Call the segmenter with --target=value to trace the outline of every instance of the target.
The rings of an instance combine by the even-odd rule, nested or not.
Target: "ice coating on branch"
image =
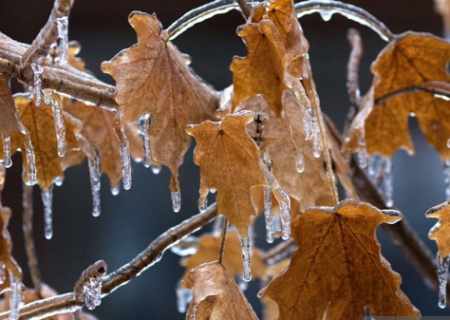
[[[120,129],[115,131],[117,135],[118,135],[120,147],[121,161],[122,162],[123,188],[128,191],[131,187],[131,160],[129,142],[127,138],[123,127],[120,127]]]
[[[33,62],[31,65],[33,72],[34,86],[35,104],[38,108],[41,104],[42,96],[42,81],[41,77],[43,70],[43,68],[42,63],[37,62]]]
[[[58,44],[60,51],[59,60],[59,64],[64,64],[67,62],[68,54],[68,18],[69,17],[65,16],[63,17],[57,18],[58,40]]]
[[[158,175],[161,171],[162,168],[161,165],[156,164],[152,163],[150,165],[151,170],[153,174]]]
[[[358,137],[358,147],[357,151],[358,159],[358,163],[361,168],[366,168],[368,164],[368,158],[369,158],[366,147],[365,131],[363,126]]]
[[[384,189],[384,197],[386,204],[388,207],[392,207],[394,203],[393,198],[393,187],[392,166],[392,162],[391,158],[385,157],[383,157],[384,164],[384,173],[383,177]]]
[[[334,10],[320,10],[319,12],[322,19],[326,22],[330,21],[332,17],[335,12]]]
[[[450,160],[446,160],[445,162],[444,160],[444,171],[443,169],[444,176],[444,180],[446,188],[446,195],[447,199],[450,199]]]
[[[57,141],[57,151],[59,157],[64,157],[65,153],[65,142],[66,131],[64,119],[62,111],[62,105],[51,96],[53,95],[48,95],[44,93],[44,102],[47,104],[51,104],[52,108],[53,115],[56,135]]]
[[[6,134],[1,134],[2,142],[3,146],[4,160],[4,165],[7,169],[8,168],[12,166],[11,153],[11,145],[10,136]]]
[[[53,188],[53,184],[49,189],[48,191],[41,189],[41,195],[43,203],[44,209],[44,232],[45,238],[49,240],[51,239],[53,235],[52,216],[52,206]]]
[[[214,222],[212,230],[212,235],[217,237],[220,236],[220,235],[222,231],[224,220],[225,219],[223,215],[218,215],[214,221]]]
[[[251,247],[250,243],[250,239],[248,237],[246,238],[242,238],[240,239],[242,252],[243,260],[243,269],[242,280],[246,281],[247,282],[251,281],[252,277],[251,272],[251,260],[250,247]]]
[[[438,306],[443,310],[446,306],[446,290],[448,279],[448,272],[450,260],[450,256],[447,256],[440,260],[439,253],[438,251],[437,256],[438,264],[438,268],[437,272],[439,283],[439,297]]]
[[[175,254],[182,257],[189,256],[195,254],[198,250],[199,245],[198,240],[198,238],[194,236],[188,236],[180,241],[176,244],[174,246],[170,247],[170,250]]]
[[[143,141],[143,145],[144,155],[143,163],[146,168],[150,167],[152,165],[151,160],[151,152],[150,143],[149,128],[150,120],[148,115],[144,116],[140,123],[140,133]]]
[[[181,286],[179,281],[176,289],[177,303],[177,309],[179,313],[184,313],[187,311],[187,307],[191,300],[193,295],[192,294],[192,290]]]
[[[264,213],[265,217],[266,233],[266,241],[271,244],[274,240],[273,234],[275,233],[274,219],[272,209],[272,195],[271,188],[269,187],[264,187]]]
[[[32,145],[32,141],[30,135],[26,133],[23,138],[24,147],[26,156],[27,170],[28,179],[24,182],[29,186],[31,186],[37,184],[36,169],[36,167],[34,149]]]
[[[173,210],[175,213],[179,212],[181,208],[181,194],[178,192],[171,192],[171,194]]]
[[[291,231],[290,222],[291,222],[290,209],[290,200],[288,195],[280,189],[277,190],[277,191],[285,201],[284,203],[280,201],[279,204],[279,210],[281,222],[282,239],[285,240],[289,239]]]
[[[98,306],[101,304],[101,297],[102,279],[100,278],[91,278],[84,284],[83,291],[83,292],[85,296],[85,302],[86,306],[89,310],[93,310]]]
[[[11,285],[11,292],[9,302],[10,310],[9,319],[11,320],[15,320],[19,319],[19,309],[22,299],[20,289],[21,284],[20,283],[18,279],[11,273],[9,274]]]
[[[4,263],[0,261],[0,284],[3,284],[5,282],[6,276],[6,267]]]
[[[304,155],[302,151],[300,150],[298,150],[296,154],[296,168],[298,173],[300,173],[304,172],[305,168],[305,164]]]
[[[93,159],[88,158],[88,163],[90,178],[93,205],[92,214],[94,217],[98,217],[101,211],[100,200],[101,176],[100,165],[100,161],[97,152],[94,152],[95,155]]]
[[[208,204],[207,198],[209,191],[209,189],[206,193],[204,202],[200,204],[201,198],[199,200],[199,205],[198,203],[199,211],[202,213],[206,211]]]

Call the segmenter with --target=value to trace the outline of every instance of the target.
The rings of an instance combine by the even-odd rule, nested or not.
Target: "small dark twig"
[[[248,18],[250,16],[251,10],[249,6],[246,1],[247,0],[235,0],[238,4],[241,10],[241,11],[245,18]]]
[[[228,226],[228,219],[226,218],[224,218],[223,227],[221,235],[221,240],[220,244],[218,261],[221,265],[222,263],[222,259],[225,247],[227,230]]]

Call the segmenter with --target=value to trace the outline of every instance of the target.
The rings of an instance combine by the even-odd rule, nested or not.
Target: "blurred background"
[[[54,237],[49,241],[44,239],[42,205],[38,189],[35,189],[35,234],[39,263],[44,281],[61,293],[70,291],[83,270],[98,259],[105,259],[111,272],[128,262],[162,232],[198,212],[199,168],[192,163],[192,147],[181,168],[182,210],[173,214],[169,188],[169,172],[165,167],[159,175],[155,175],[140,163],[133,163],[133,185],[130,191],[121,190],[118,196],[111,196],[108,178],[102,177],[102,212],[99,218],[91,217],[91,194],[87,164],[67,169],[63,186],[54,188]],[[166,28],[185,12],[207,2],[203,0],[130,0],[125,1],[89,0],[76,0],[70,17],[69,38],[80,42],[83,48],[79,55],[96,76],[107,83],[114,84],[113,79],[100,71],[100,63],[113,57],[117,52],[136,43],[135,33],[126,20],[133,9],[156,14]],[[346,86],[346,66],[350,49],[346,36],[348,28],[357,28],[362,34],[364,53],[360,71],[361,90],[364,94],[371,84],[370,64],[386,44],[372,31],[336,14],[329,22],[322,21],[318,13],[301,18],[301,23],[311,47],[310,54],[314,75],[323,109],[341,129],[349,105]],[[404,214],[433,252],[437,252],[435,242],[427,239],[427,233],[436,220],[425,219],[424,214],[427,209],[446,200],[442,164],[435,150],[428,146],[414,119],[411,119],[411,129],[416,153],[413,157],[400,150],[394,157],[394,203]],[[92,312],[101,319],[184,319],[184,314],[177,313],[175,287],[184,271],[179,265],[180,258],[168,251],[160,262],[103,300],[102,305]],[[246,56],[245,46],[234,30],[245,22],[240,13],[233,11],[195,26],[173,41],[181,51],[192,56],[195,71],[219,91],[231,84],[232,77],[229,66],[234,55]],[[441,17],[434,12],[433,0],[386,0],[370,1],[354,0],[349,2],[366,9],[383,22],[395,33],[401,33],[409,30],[427,32],[440,36],[442,32]],[[1,0],[0,5],[0,31],[18,41],[30,43],[45,23],[53,5],[53,0]],[[382,244],[382,253],[403,277],[402,289],[424,315],[450,315],[449,309],[441,310],[437,307],[437,295],[426,287],[421,277],[409,264],[393,243],[379,230],[378,235]],[[25,284],[31,286],[24,249],[21,221],[22,209],[21,200],[22,188],[20,155],[13,158],[14,165],[7,171],[6,187],[2,195],[3,203],[11,208],[13,213],[9,229],[13,237],[13,254],[23,269]],[[256,295],[260,283],[253,281],[246,292],[257,313],[261,315],[261,308]],[[257,245],[266,247],[261,221],[257,221]]]

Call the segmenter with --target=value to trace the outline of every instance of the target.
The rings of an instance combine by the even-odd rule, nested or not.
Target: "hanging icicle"
[[[44,230],[45,238],[49,240],[53,237],[52,207],[53,185],[51,185],[48,191],[41,189],[41,195],[43,203],[44,209]]]
[[[9,276],[11,284],[11,292],[9,302],[10,310],[9,319],[11,320],[15,320],[19,319],[19,309],[22,299],[21,291],[20,288],[21,284],[17,278],[11,273],[10,272]]]
[[[4,165],[7,169],[8,168],[12,166],[11,153],[11,145],[10,136],[7,134],[1,134],[2,143],[3,145],[4,161]]]
[[[359,135],[358,134],[357,153],[358,159],[358,163],[361,168],[366,168],[368,164],[368,155],[366,147],[365,130],[363,125]]]
[[[120,151],[122,163],[123,187],[125,190],[129,190],[131,187],[131,158],[130,153],[129,142],[127,138],[123,127],[119,127],[118,128],[116,124],[115,130],[119,140],[120,146]]]
[[[199,199],[199,205],[198,203],[199,211],[202,213],[206,211],[208,205],[208,201],[207,196],[208,198],[209,189],[206,194],[205,199],[203,203],[200,203],[201,199]]]
[[[274,219],[272,209],[272,195],[271,188],[269,187],[264,187],[264,210],[266,229],[266,241],[271,244],[274,240],[274,236],[273,235],[275,232]]]
[[[450,160],[447,160],[443,162],[444,166],[444,170],[443,171],[444,175],[444,179],[446,190],[445,188],[446,194],[446,198],[449,199],[450,199]]]
[[[251,272],[251,252],[250,239],[248,238],[242,238],[240,239],[242,252],[243,260],[243,270],[242,279],[247,282],[251,281],[252,277]]]
[[[383,184],[384,182],[384,197],[386,204],[388,207],[392,207],[394,203],[393,198],[393,187],[392,166],[392,162],[391,158],[387,157],[383,157],[384,165]]]
[[[177,285],[176,291],[177,301],[177,308],[179,313],[184,313],[187,311],[187,307],[192,299],[192,290],[181,286],[181,281],[179,281]]]
[[[276,190],[286,202],[284,203],[280,201],[279,204],[279,210],[281,222],[282,239],[285,240],[289,239],[290,237],[291,230],[290,225],[291,218],[290,213],[290,200],[289,196],[280,189]]]
[[[41,77],[43,70],[42,62],[36,62],[31,64],[31,67],[33,71],[34,89],[35,100],[35,104],[38,108],[41,104],[42,100],[42,81]]]
[[[0,284],[3,284],[5,282],[6,278],[6,267],[4,263],[0,261]]]
[[[180,211],[181,207],[181,193],[179,192],[171,192],[172,203],[173,207],[173,210],[176,214],[177,213]]]
[[[322,147],[322,143],[320,137],[320,128],[318,122],[317,116],[313,108],[312,110],[311,131],[312,132],[313,144],[313,156],[318,159],[321,155]]]
[[[145,115],[147,116],[143,116],[140,122],[140,134],[142,138],[143,142],[144,157],[143,162],[144,166],[147,168],[151,166],[151,150],[150,143],[149,128],[150,122],[149,115]]]
[[[450,260],[450,256],[447,256],[442,259],[440,259],[439,252],[437,254],[438,265],[438,269],[437,272],[439,283],[439,297],[438,306],[443,310],[446,306],[446,291],[448,279],[448,272]]]
[[[98,154],[94,151],[95,155],[93,159],[88,158],[88,164],[89,170],[93,204],[92,215],[97,218],[101,213],[100,196],[101,181],[100,162]]]
[[[59,64],[64,64],[67,62],[68,56],[68,18],[69,17],[65,16],[63,17],[57,18],[58,40],[58,44],[60,51],[59,60]]]
[[[65,140],[66,132],[65,123],[63,115],[62,105],[58,101],[52,97],[53,93],[47,94],[44,90],[44,104],[51,104],[53,114],[55,130],[57,141],[57,152],[59,157],[64,157],[65,153],[65,146],[66,142]]]
[[[306,141],[310,140],[313,136],[312,123],[312,111],[313,109],[308,98],[305,93],[301,93],[300,96],[300,100],[301,108],[303,119],[304,132],[305,140]]]

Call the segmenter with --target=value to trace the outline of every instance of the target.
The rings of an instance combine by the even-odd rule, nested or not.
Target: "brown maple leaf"
[[[429,209],[426,213],[426,218],[434,218],[439,219],[438,223],[430,230],[429,234],[429,238],[436,241],[437,245],[439,249],[439,255],[441,259],[442,259],[450,255],[450,240],[449,231],[450,221],[449,217],[450,211],[449,202],[448,201]]]
[[[208,262],[217,261],[219,256],[219,251],[221,238],[213,235],[208,234],[200,236],[198,250],[195,254],[181,261],[181,265],[185,267],[185,272],[183,279],[188,275],[191,270],[203,263]],[[243,273],[243,268],[241,255],[242,255],[240,240],[237,232],[228,231],[226,235],[226,243],[222,259],[222,264],[230,275],[235,278]],[[266,267],[261,258],[261,250],[253,249],[251,258],[252,272],[252,277],[261,278],[265,275]]]
[[[122,177],[121,159],[119,149],[119,142],[113,128],[114,113],[98,107],[89,106],[81,102],[76,101],[72,102],[68,99],[64,99],[63,103],[65,111],[81,121],[82,127],[80,132],[84,138],[88,141],[91,146],[99,150],[99,155],[101,172],[107,174],[111,183],[111,188],[116,188]],[[125,131],[129,141],[131,154],[136,158],[141,158],[143,153],[142,148],[142,141],[138,135],[137,128],[132,124],[125,124]],[[78,157],[72,153],[74,163],[80,163],[85,157],[84,152],[78,151]]]
[[[354,123],[353,127],[360,127],[365,126],[365,136],[368,154],[378,153],[383,156],[391,156],[400,148],[404,148],[412,152],[414,151],[411,141],[408,128],[408,119],[410,115],[416,116],[420,127],[429,143],[437,150],[443,159],[450,159],[450,149],[445,145],[450,137],[450,123],[446,120],[450,115],[450,102],[437,98],[432,94],[423,92],[419,93],[408,93],[396,94],[396,92],[419,86],[430,81],[437,81],[450,82],[450,77],[447,71],[447,66],[450,59],[450,44],[434,36],[426,34],[406,33],[395,38],[380,54],[377,59],[372,65],[372,71],[375,75],[373,83],[374,90],[373,97],[374,104],[368,104],[361,110],[362,115]],[[354,152],[355,147],[351,147]]]
[[[277,303],[271,299],[266,297],[261,297],[261,301],[263,305],[263,310],[264,320],[279,320],[279,309]],[[290,259],[284,259],[267,268],[266,277],[268,282],[269,281],[276,276],[277,276],[282,272],[288,267],[290,263]]]
[[[184,284],[187,288],[192,288],[193,292],[193,297],[186,315],[186,320],[190,320],[194,318],[197,320],[220,320],[224,319],[235,320],[258,320],[251,306],[240,289],[237,286],[233,278],[219,262],[211,262],[200,265],[189,273]]]
[[[215,188],[218,192],[216,200],[218,205],[218,212],[225,215],[236,228],[242,238],[248,238],[247,231],[255,214],[255,209],[252,203],[250,188],[257,186],[266,186],[271,187],[279,202],[286,202],[276,180],[271,175],[260,158],[259,149],[251,137],[247,134],[245,127],[255,116],[253,112],[247,111],[227,116],[220,124],[206,121],[199,125],[194,125],[187,129],[188,133],[196,139],[197,145],[194,151],[194,162],[201,167],[201,175],[200,204],[204,203],[209,188]]]
[[[149,129],[152,159],[170,168],[172,174],[171,187],[172,192],[179,192],[178,167],[182,164],[184,156],[190,145],[190,139],[184,130],[188,124],[196,124],[208,119],[214,120],[214,113],[217,106],[217,96],[215,90],[199,79],[187,65],[182,55],[174,45],[169,41],[167,31],[163,31],[156,16],[136,11],[130,14],[129,21],[137,33],[138,44],[121,52],[110,61],[102,63],[102,71],[111,74],[116,81],[117,89],[117,101],[120,106],[118,116],[122,124],[134,121],[146,114],[151,114],[151,124]]]
[[[266,297],[277,301],[280,311],[280,320],[289,319],[321,319],[326,312],[328,320],[360,319],[364,316],[366,306],[373,316],[420,316],[419,312],[400,289],[401,278],[397,273],[393,272],[387,260],[381,255],[380,246],[376,238],[375,229],[382,223],[394,223],[403,217],[398,211],[379,210],[371,205],[353,200],[344,200],[335,207],[314,207],[309,209],[295,220],[292,227],[293,236],[299,246],[292,256],[289,268],[269,284],[261,293]]]
[[[0,74],[0,115],[1,113],[0,122],[0,134],[10,135],[13,131],[19,132],[21,127],[18,117],[17,109],[16,109],[11,91],[10,92],[9,81],[10,77],[4,74]]]

